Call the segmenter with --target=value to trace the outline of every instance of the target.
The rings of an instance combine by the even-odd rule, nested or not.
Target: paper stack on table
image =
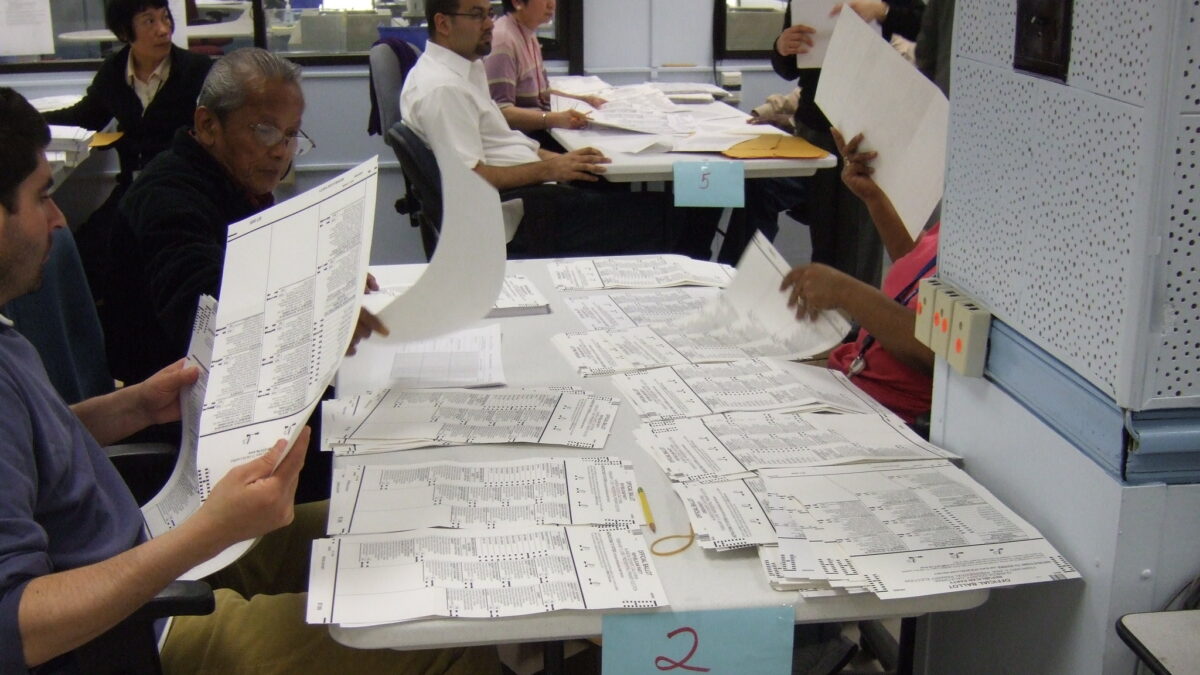
[[[564,301],[588,331],[652,325],[669,323],[699,313],[720,291],[714,287],[682,287],[675,288],[636,290],[607,294],[582,294],[565,296]]]
[[[627,529],[644,520],[640,507],[632,464],[615,457],[544,457],[498,462],[450,462],[392,465],[358,465],[335,470],[327,531],[329,535],[391,532],[431,527],[478,529],[536,525],[605,525]]]
[[[63,153],[62,158],[66,166],[73,167],[88,156],[90,143],[95,132],[80,127],[59,125],[49,125],[51,134],[51,140],[46,150]]]
[[[801,571],[784,573],[784,579],[798,583],[825,582],[832,588],[864,588],[882,599],[911,597],[968,589],[990,588],[1080,577],[1077,571],[1034,529],[960,469],[941,459],[917,462],[888,462],[842,466],[766,470],[761,472],[770,503],[783,502],[769,513],[788,512],[786,523],[778,523],[779,554],[792,557]]]
[[[734,269],[730,266],[712,262],[695,260],[682,255],[665,254],[560,260],[549,263],[548,269],[556,287],[561,290],[590,290],[628,288],[661,288],[675,286],[727,286],[734,277]]]
[[[505,443],[534,443],[586,448],[602,448],[607,441],[619,403],[611,398],[568,388],[504,389],[491,392],[464,390],[382,390],[325,402],[322,411],[322,448],[340,455],[357,455],[434,446]]]
[[[757,232],[738,265],[736,276],[725,291],[695,315],[667,325],[558,334],[551,339],[568,360],[584,376],[604,375],[685,363],[712,363],[767,356],[796,359],[816,356],[838,345],[850,330],[849,322],[836,311],[824,311],[814,320],[797,320],[792,309],[787,306],[787,295],[778,288],[790,267],[769,241]]]
[[[847,464],[880,461],[939,459],[949,454],[925,441],[896,419],[873,414],[836,414],[778,411],[766,412],[744,412],[650,423],[635,430],[635,437],[673,481],[689,481],[741,474],[762,469]]]

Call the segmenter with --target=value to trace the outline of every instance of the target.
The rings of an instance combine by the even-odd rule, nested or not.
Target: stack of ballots
[[[51,141],[47,148],[48,153],[56,153],[55,158],[61,161],[67,166],[72,167],[78,165],[89,153],[89,147],[95,132],[80,127],[57,125],[50,125]]]
[[[619,403],[611,398],[571,387],[502,389],[486,392],[458,389],[386,389],[326,402],[323,407],[322,428],[322,448],[343,456],[404,450],[424,447],[470,444],[533,443],[585,448],[602,448],[607,441]]]

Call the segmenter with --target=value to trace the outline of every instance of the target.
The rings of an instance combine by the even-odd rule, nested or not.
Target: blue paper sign
[[[794,609],[789,606],[763,608],[633,614],[610,614],[603,617],[602,675],[690,675],[694,673],[709,673],[713,675],[791,675]]]
[[[718,207],[743,207],[745,200],[745,171],[743,163],[739,161],[703,161],[699,162],[676,162],[673,166],[675,206]]]

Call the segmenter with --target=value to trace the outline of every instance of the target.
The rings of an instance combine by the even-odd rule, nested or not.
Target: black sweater
[[[110,366],[116,378],[135,383],[185,355],[198,299],[203,293],[218,297],[225,253],[227,227],[268,207],[272,201],[269,195],[255,200],[233,181],[226,170],[184,129],[178,130],[169,149],[151,161],[126,192],[119,205],[120,218],[114,233],[114,252],[121,257],[111,304],[120,335],[109,335]]]
[[[52,124],[72,125],[94,130],[103,129],[114,117],[124,135],[116,144],[121,169],[120,182],[128,182],[135,171],[144,167],[149,160],[170,145],[172,136],[179,127],[191,125],[198,96],[203,82],[212,64],[211,58],[172,46],[170,71],[166,81],[145,110],[126,77],[130,47],[126,45],[103,62],[82,100],[72,107],[45,113],[45,119]]]

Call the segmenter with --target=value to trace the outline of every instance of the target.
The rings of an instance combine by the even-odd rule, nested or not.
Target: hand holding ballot
[[[775,49],[780,55],[789,56],[808,53],[814,43],[812,35],[816,32],[813,28],[802,24],[795,24],[782,31],[775,44]]]
[[[236,543],[261,536],[291,523],[293,518],[294,496],[300,471],[304,464],[310,429],[305,426],[290,448],[285,439],[279,439],[266,454],[231,469],[213,488],[208,498],[194,516],[179,528],[194,527],[211,532],[218,541],[213,553],[219,552]]]

